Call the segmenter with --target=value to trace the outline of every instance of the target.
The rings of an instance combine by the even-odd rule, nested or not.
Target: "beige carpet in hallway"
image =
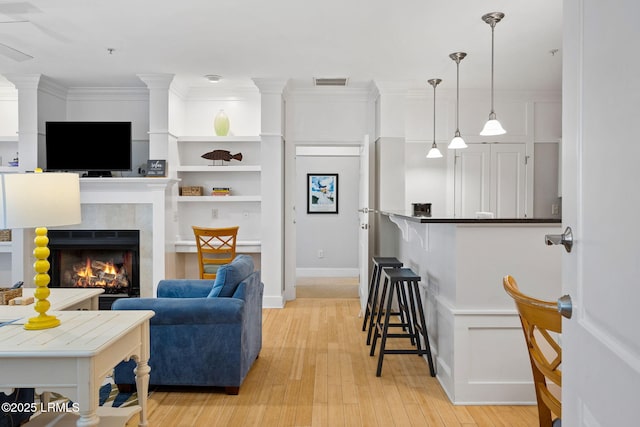
[[[296,281],[296,298],[358,298],[358,277],[298,277]]]

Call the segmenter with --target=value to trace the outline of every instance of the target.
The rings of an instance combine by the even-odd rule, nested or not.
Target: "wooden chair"
[[[558,341],[562,328],[561,316],[557,309],[557,303],[535,299],[524,294],[520,291],[514,278],[506,275],[503,279],[504,290],[514,299],[519,313],[531,364],[536,393],[540,427],[560,426],[561,404],[560,400],[562,351]]]
[[[215,228],[209,228],[192,226],[196,240],[198,255],[198,260],[200,279],[215,279],[219,267],[232,261],[236,255],[236,238],[239,227]]]

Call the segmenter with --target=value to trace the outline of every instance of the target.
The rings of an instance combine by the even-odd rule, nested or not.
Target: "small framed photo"
[[[338,214],[338,174],[321,174],[307,174],[307,214]]]
[[[146,177],[166,177],[166,160],[148,160],[147,165]]]

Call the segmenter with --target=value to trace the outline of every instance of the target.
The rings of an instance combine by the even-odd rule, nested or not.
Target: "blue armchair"
[[[150,384],[172,386],[207,386],[224,387],[228,394],[238,394],[239,388],[259,353],[262,345],[262,311],[263,285],[260,280],[260,271],[255,271],[252,258],[246,255],[238,255],[231,263],[221,267],[215,280],[163,280],[158,283],[157,298],[129,298],[117,300],[112,306],[112,310],[153,310],[156,314],[150,321]],[[114,382],[122,389],[136,385],[133,370],[135,362],[121,362],[114,370]]]

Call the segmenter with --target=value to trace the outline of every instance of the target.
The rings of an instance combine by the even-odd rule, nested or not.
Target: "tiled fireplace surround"
[[[151,297],[156,295],[157,282],[165,277],[165,262],[167,226],[166,215],[170,198],[169,195],[173,181],[165,178],[82,178],[80,182],[82,215],[82,224],[59,228],[62,229],[140,229],[140,291],[142,297]]]

